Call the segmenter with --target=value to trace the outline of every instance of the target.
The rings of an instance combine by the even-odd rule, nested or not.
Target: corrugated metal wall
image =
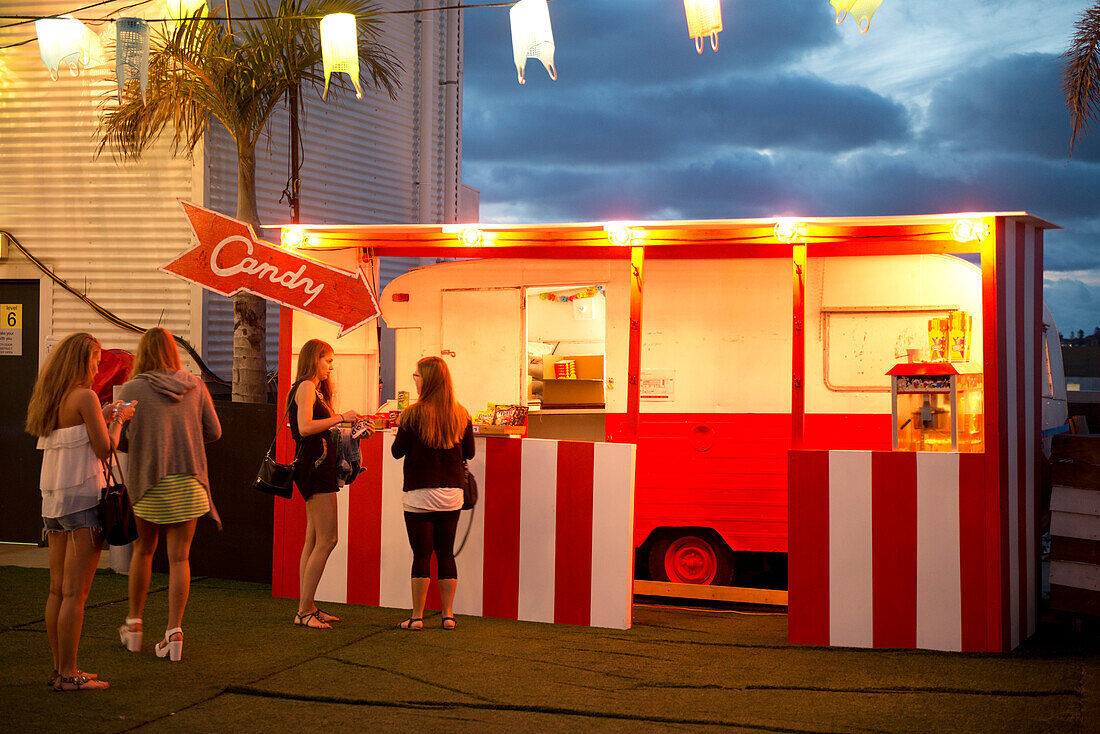
[[[63,278],[118,315],[145,328],[159,323],[193,342],[216,373],[228,379],[232,360],[232,302],[156,270],[190,245],[190,231],[175,199],[188,199],[232,215],[236,209],[236,148],[226,131],[215,122],[196,158],[197,164],[171,156],[169,133],[138,163],[117,164],[109,155],[93,160],[99,100],[115,91],[108,68],[97,68],[51,82],[35,41],[0,51],[0,161],[5,175],[0,180],[0,223]],[[461,144],[456,122],[461,89],[454,74],[460,51],[457,10],[384,17],[384,40],[404,66],[398,100],[367,89],[361,101],[348,94],[338,102],[323,103],[313,91],[307,92],[303,124],[302,221],[360,223],[445,221],[454,217]],[[261,222],[273,224],[289,221],[289,207],[279,201],[287,181],[287,112],[281,109],[270,122],[270,136],[257,150],[257,193]],[[63,289],[52,288],[52,322],[44,324],[43,335],[90,329],[109,347],[134,348],[139,335],[111,326]],[[4,14],[45,15],[73,10],[72,2],[4,2]],[[77,15],[105,17],[126,7],[126,15],[160,17],[160,3],[137,6],[122,0]],[[34,24],[0,28],[0,46],[35,38]],[[441,0],[382,0],[382,8],[396,10],[449,4]],[[278,323],[277,310],[269,313],[269,367],[276,365]],[[383,284],[417,260],[389,260],[381,273]],[[113,39],[113,23],[85,24]],[[234,12],[249,12],[249,3],[234,3]],[[7,262],[26,262],[16,253]]]
[[[452,111],[461,92],[460,84],[440,84],[446,78],[449,58],[460,52],[453,10],[419,14],[387,15],[383,18],[384,40],[404,67],[396,103],[384,92],[365,89],[362,101],[347,93],[338,100],[323,102],[313,90],[305,91],[301,136],[304,151],[301,174],[301,222],[306,223],[373,223],[440,222],[458,206],[447,197],[457,191],[455,162],[460,158],[460,137],[448,129],[448,94]],[[269,124],[269,137],[257,150],[257,200],[262,224],[290,222],[290,208],[280,200],[288,179],[288,112],[280,109]],[[233,215],[236,201],[236,155],[233,141],[222,127],[207,135],[205,171],[206,205]],[[228,375],[232,360],[232,301],[206,292],[204,299],[205,323],[204,356],[218,371]],[[415,258],[386,258],[380,274],[383,285],[418,262]],[[269,370],[276,364],[277,312],[269,308]],[[383,0],[381,7],[393,10],[422,7],[421,0]],[[432,7],[450,4],[434,0]]]
[[[95,161],[97,110],[103,95],[115,91],[106,68],[90,69],[73,78],[64,68],[54,83],[42,60],[35,40],[0,52],[0,224],[65,280],[115,314],[145,328],[159,323],[193,341],[192,316],[197,289],[156,269],[188,246],[190,231],[175,199],[192,198],[197,169],[189,161],[172,157],[168,138],[160,141],[139,163],[116,163],[108,153]],[[106,347],[134,349],[139,335],[111,325],[59,286],[51,289],[52,322],[43,324],[43,338],[85,329],[98,336]],[[37,15],[70,11],[74,2],[3,2],[3,13]],[[34,23],[0,28],[0,47],[36,37]],[[0,266],[0,278],[8,267],[27,262],[14,251]],[[118,2],[96,8],[96,13],[107,13],[128,3]],[[113,24],[88,25],[98,31],[113,30]]]

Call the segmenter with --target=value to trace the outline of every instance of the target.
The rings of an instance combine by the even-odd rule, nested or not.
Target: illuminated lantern
[[[200,9],[205,9],[206,4],[204,0],[166,0],[166,10],[169,17],[174,21],[179,21],[193,17]]]
[[[514,60],[517,69],[519,84],[525,84],[525,64],[527,58],[535,58],[542,62],[552,80],[556,80],[557,76],[554,61],[555,48],[547,3],[546,0],[520,0],[509,10]]]
[[[836,11],[836,24],[841,24],[849,14],[859,24],[860,32],[865,34],[868,30],[871,18],[883,0],[829,0]]]
[[[200,10],[205,11],[206,5],[205,0],[165,0],[167,17],[173,22],[168,23],[167,27],[169,31],[175,27],[179,22],[196,16]]]
[[[93,51],[99,42],[97,36],[71,15],[36,20],[35,25],[42,59],[50,71],[51,79],[57,81],[59,68],[62,64],[67,65],[72,75],[77,77],[80,65],[86,66],[90,63]]]
[[[134,18],[120,18],[115,21],[116,31],[116,73],[119,104],[125,102],[125,90],[128,82],[137,79],[143,103],[148,79],[148,68],[150,45],[149,26],[145,20]]]
[[[357,98],[362,99],[362,93],[359,81],[359,64],[357,42],[356,20],[354,15],[346,13],[328,14],[322,18],[320,25],[325,85],[322,98],[327,94],[331,74],[337,72],[348,73],[356,91]]]
[[[723,30],[721,14],[720,0],[684,0],[689,37],[695,40],[697,53],[702,54],[705,37],[710,36],[712,49],[716,53],[718,45],[718,33]]]

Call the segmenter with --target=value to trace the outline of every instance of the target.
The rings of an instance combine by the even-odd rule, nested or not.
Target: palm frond
[[[218,19],[196,20],[179,24],[170,34],[157,34],[150,56],[146,103],[130,97],[116,108],[105,110],[101,120],[97,155],[108,149],[121,157],[140,157],[170,123],[173,128],[173,151],[190,156],[202,138],[210,117],[218,119],[231,133],[241,154],[253,150],[269,118],[295,83],[319,88],[324,83],[318,22],[312,18],[334,12],[352,12],[358,19],[360,61],[365,68],[368,85],[385,90],[395,99],[401,67],[394,54],[380,41],[382,24],[377,6],[368,0],[280,0],[277,6],[265,0],[255,2],[256,14],[266,19],[237,24],[232,35]],[[332,85],[341,91],[352,88],[349,79],[339,74]]]
[[[1070,148],[1071,155],[1078,137],[1088,133],[1090,125],[1100,111],[1100,1],[1083,13],[1075,25],[1076,31],[1065,54],[1065,69],[1063,79],[1063,89],[1072,121]]]

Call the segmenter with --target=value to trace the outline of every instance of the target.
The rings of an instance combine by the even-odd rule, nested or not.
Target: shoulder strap
[[[287,404],[282,417],[278,423],[276,431],[269,448],[266,453],[267,456],[271,456],[276,444],[278,436],[286,422],[289,415],[290,406],[294,399],[294,394],[298,386],[305,381],[301,381],[293,384],[288,395]],[[295,454],[295,462],[301,449],[300,442]]]

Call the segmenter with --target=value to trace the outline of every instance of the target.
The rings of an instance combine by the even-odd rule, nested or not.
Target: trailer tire
[[[702,585],[727,585],[732,577],[732,563],[731,554],[723,542],[706,531],[692,529],[677,533],[666,533],[655,539],[650,548],[649,557],[650,574],[653,580]]]

